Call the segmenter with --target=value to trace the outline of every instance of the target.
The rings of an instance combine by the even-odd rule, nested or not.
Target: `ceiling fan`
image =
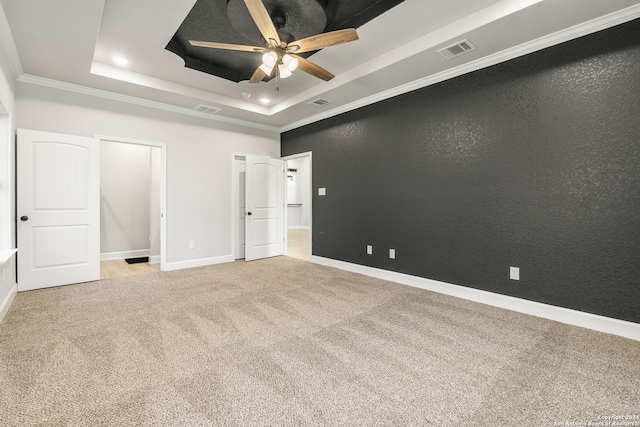
[[[271,17],[262,0],[244,0],[248,10],[259,31],[266,42],[265,47],[202,41],[188,40],[192,46],[209,48],[262,53],[262,63],[255,71],[248,82],[253,83],[259,83],[266,77],[272,77],[275,72],[276,79],[289,77],[295,69],[299,68],[307,73],[323,80],[328,81],[335,77],[333,74],[298,54],[312,51],[357,40],[358,36],[355,29],[346,29],[315,35],[298,40],[293,40],[286,34],[279,35],[278,30],[284,23],[282,17]],[[278,83],[275,88],[279,90]]]

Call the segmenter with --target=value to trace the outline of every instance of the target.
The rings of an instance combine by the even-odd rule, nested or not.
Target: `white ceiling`
[[[16,77],[20,82],[61,88],[187,114],[202,115],[192,109],[201,103],[221,109],[210,119],[238,123],[259,128],[283,131],[431,84],[630,20],[640,16],[640,2],[635,0],[408,0],[357,29],[360,40],[324,49],[308,58],[337,76],[328,83],[297,70],[292,77],[281,80],[280,90],[276,91],[274,80],[257,84],[237,83],[184,67],[183,59],[164,49],[196,0],[0,0],[6,17],[0,15],[0,24],[4,27],[0,38],[10,56]],[[476,50],[450,60],[441,57],[436,50],[467,38],[476,46]],[[131,59],[130,65],[118,66],[111,60],[115,54]],[[331,102],[321,108],[308,104],[319,97]],[[258,99],[266,96],[272,101],[264,106]],[[252,93],[249,99],[242,98],[242,92]]]

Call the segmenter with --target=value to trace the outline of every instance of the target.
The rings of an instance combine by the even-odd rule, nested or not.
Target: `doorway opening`
[[[166,262],[165,231],[166,157],[164,144],[110,137],[99,137],[101,154],[100,201],[100,238],[101,279],[123,277],[157,271],[164,271]]]
[[[310,260],[312,252],[312,152],[306,152],[282,158],[286,163],[287,172],[285,185],[287,198],[287,234],[286,255],[306,260]]]

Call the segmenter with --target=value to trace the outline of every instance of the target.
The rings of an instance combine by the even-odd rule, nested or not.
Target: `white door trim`
[[[309,202],[310,203],[309,210],[309,230],[310,234],[309,255],[311,257],[313,252],[312,248],[313,224],[313,176],[312,172],[313,168],[312,151],[305,152],[287,156],[281,158],[285,163],[289,160],[291,160],[308,157],[309,159],[309,188],[308,190],[310,195]],[[285,231],[284,254],[288,255],[288,232]],[[288,200],[288,193],[287,195],[288,187],[286,179],[284,184],[285,190],[285,200]],[[285,230],[288,223],[288,209],[285,209]]]
[[[167,261],[166,257],[167,251],[166,245],[167,239],[167,208],[166,210],[167,202],[166,198],[167,176],[166,172],[167,168],[167,150],[166,143],[141,140],[103,135],[94,135],[100,142],[105,141],[116,142],[140,145],[160,148],[161,152],[160,181],[160,209],[161,213],[160,228],[160,251],[161,255],[160,270],[165,272]]]
[[[232,236],[231,243],[231,252],[234,260],[238,259],[237,249],[238,223],[239,211],[238,213],[239,197],[239,161],[246,161],[246,154],[234,152],[231,157],[232,165],[232,187],[231,192],[232,196],[231,211]]]

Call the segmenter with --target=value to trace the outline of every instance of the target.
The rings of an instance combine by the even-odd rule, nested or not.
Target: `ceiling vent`
[[[451,59],[455,57],[466,53],[471,51],[476,50],[476,47],[467,40],[466,39],[461,41],[447,47],[441,49],[436,51],[446,59]]]
[[[330,103],[331,102],[320,98],[316,99],[316,100],[309,102],[309,104],[319,108],[324,106]]]
[[[222,109],[210,106],[209,106],[202,104],[200,104],[195,107],[194,106],[194,111],[204,114],[211,115],[218,113]]]

